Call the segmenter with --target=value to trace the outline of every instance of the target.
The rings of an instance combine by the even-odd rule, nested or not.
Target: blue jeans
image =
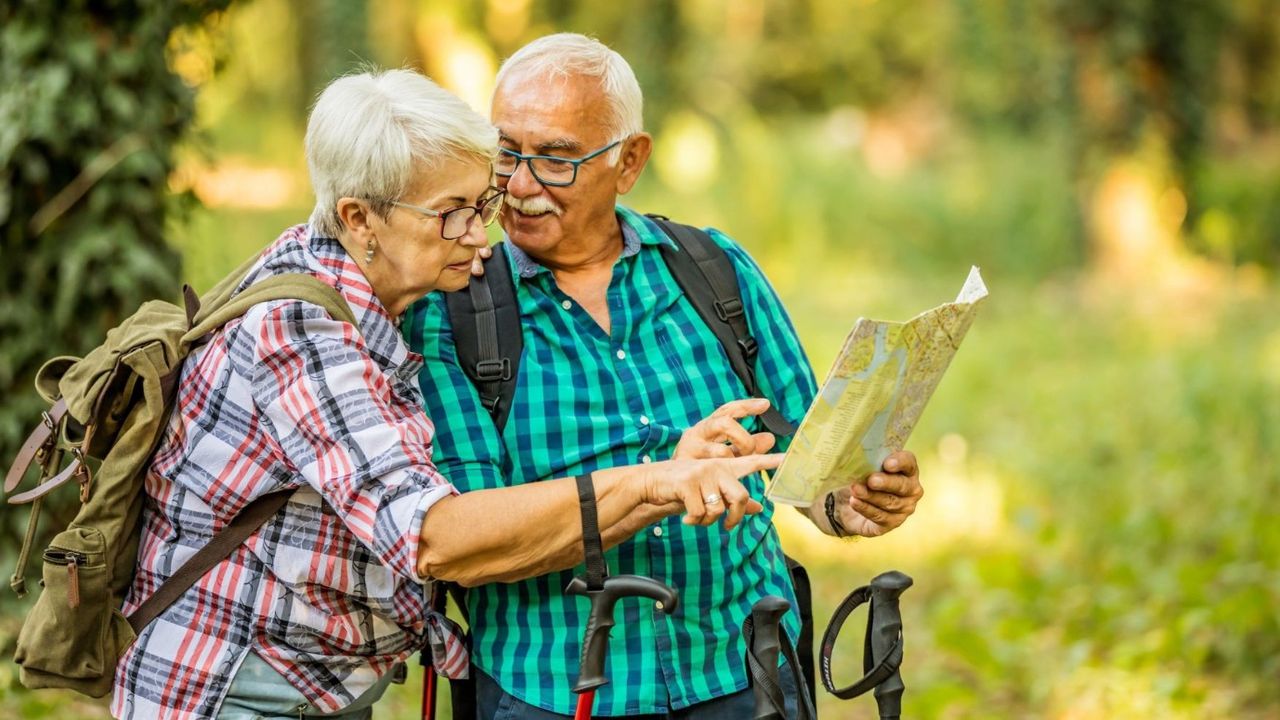
[[[251,651],[233,678],[218,715],[219,720],[279,720],[304,718],[325,718],[331,720],[369,720],[372,715],[372,705],[380,698],[397,673],[389,672],[350,705],[334,714],[321,713],[277,671]]]
[[[477,720],[563,720],[572,716],[553,713],[525,703],[506,692],[490,677],[473,666],[472,671],[476,677],[477,707]],[[634,716],[646,720],[741,720],[753,717],[756,709],[752,689],[749,687],[743,691],[707,701],[679,710],[674,710],[661,714]],[[785,697],[787,718],[797,717],[797,688],[790,667],[785,664],[780,667],[781,684]]]

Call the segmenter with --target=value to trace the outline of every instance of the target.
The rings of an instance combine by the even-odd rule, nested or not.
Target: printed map
[[[977,307],[988,296],[978,268],[973,267],[956,301],[941,305],[902,323],[859,319],[808,412],[767,492],[774,501],[807,507],[826,492],[864,480],[893,452],[902,449],[975,317]]]

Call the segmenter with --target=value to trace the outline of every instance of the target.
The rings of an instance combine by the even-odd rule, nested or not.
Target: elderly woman
[[[341,78],[323,91],[311,115],[306,138],[307,159],[317,203],[309,224],[289,229],[266,250],[241,287],[279,273],[306,272],[335,287],[356,315],[358,327],[335,319],[319,306],[296,300],[263,303],[226,326],[188,360],[181,377],[174,413],[150,468],[137,575],[124,610],[130,613],[250,500],[283,488],[298,488],[283,510],[144,629],[118,664],[112,711],[117,717],[366,717],[405,657],[429,640],[457,652],[456,640],[428,615],[422,584],[427,577],[475,584],[564,568],[581,560],[577,489],[573,478],[459,495],[431,463],[432,424],[423,413],[415,376],[422,360],[408,351],[396,326],[409,303],[431,291],[462,289],[502,197],[490,186],[497,131],[463,103],[415,72],[394,71]],[[778,464],[774,456],[676,461],[601,471],[593,477],[602,527],[634,514],[679,513],[688,501],[688,522],[706,524],[726,513],[729,524],[758,509],[736,478]],[[703,508],[702,497],[722,495],[723,507]]]

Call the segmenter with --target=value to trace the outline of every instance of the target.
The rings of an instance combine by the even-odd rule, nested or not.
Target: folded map
[[[769,487],[768,496],[774,501],[806,507],[829,491],[865,480],[893,452],[902,449],[975,317],[976,309],[989,294],[977,267],[972,268],[956,302],[940,305],[904,323],[859,319],[805,417]]]

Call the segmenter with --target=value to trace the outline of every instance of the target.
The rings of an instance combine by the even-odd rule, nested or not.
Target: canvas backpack
[[[31,518],[11,585],[20,596],[26,593],[24,569],[36,531],[42,497],[65,484],[77,485],[81,507],[69,525],[55,536],[43,554],[41,592],[19,631],[15,656],[22,684],[29,688],[68,688],[98,698],[110,692],[117,661],[143,627],[280,509],[293,491],[278,491],[255,500],[127,618],[121,612],[122,601],[134,578],[145,475],[172,408],[184,359],[225,324],[244,315],[255,304],[293,298],[323,307],[335,318],[356,325],[352,311],[336,290],[314,277],[298,273],[273,276],[234,292],[258,260],[255,256],[200,297],[184,286],[183,307],[161,300],[149,301],[107,334],[104,342],[84,357],[54,357],[38,370],[35,388],[51,406],[23,446],[4,480],[9,504],[31,504]],[[34,488],[15,494],[30,467],[39,471]]]

